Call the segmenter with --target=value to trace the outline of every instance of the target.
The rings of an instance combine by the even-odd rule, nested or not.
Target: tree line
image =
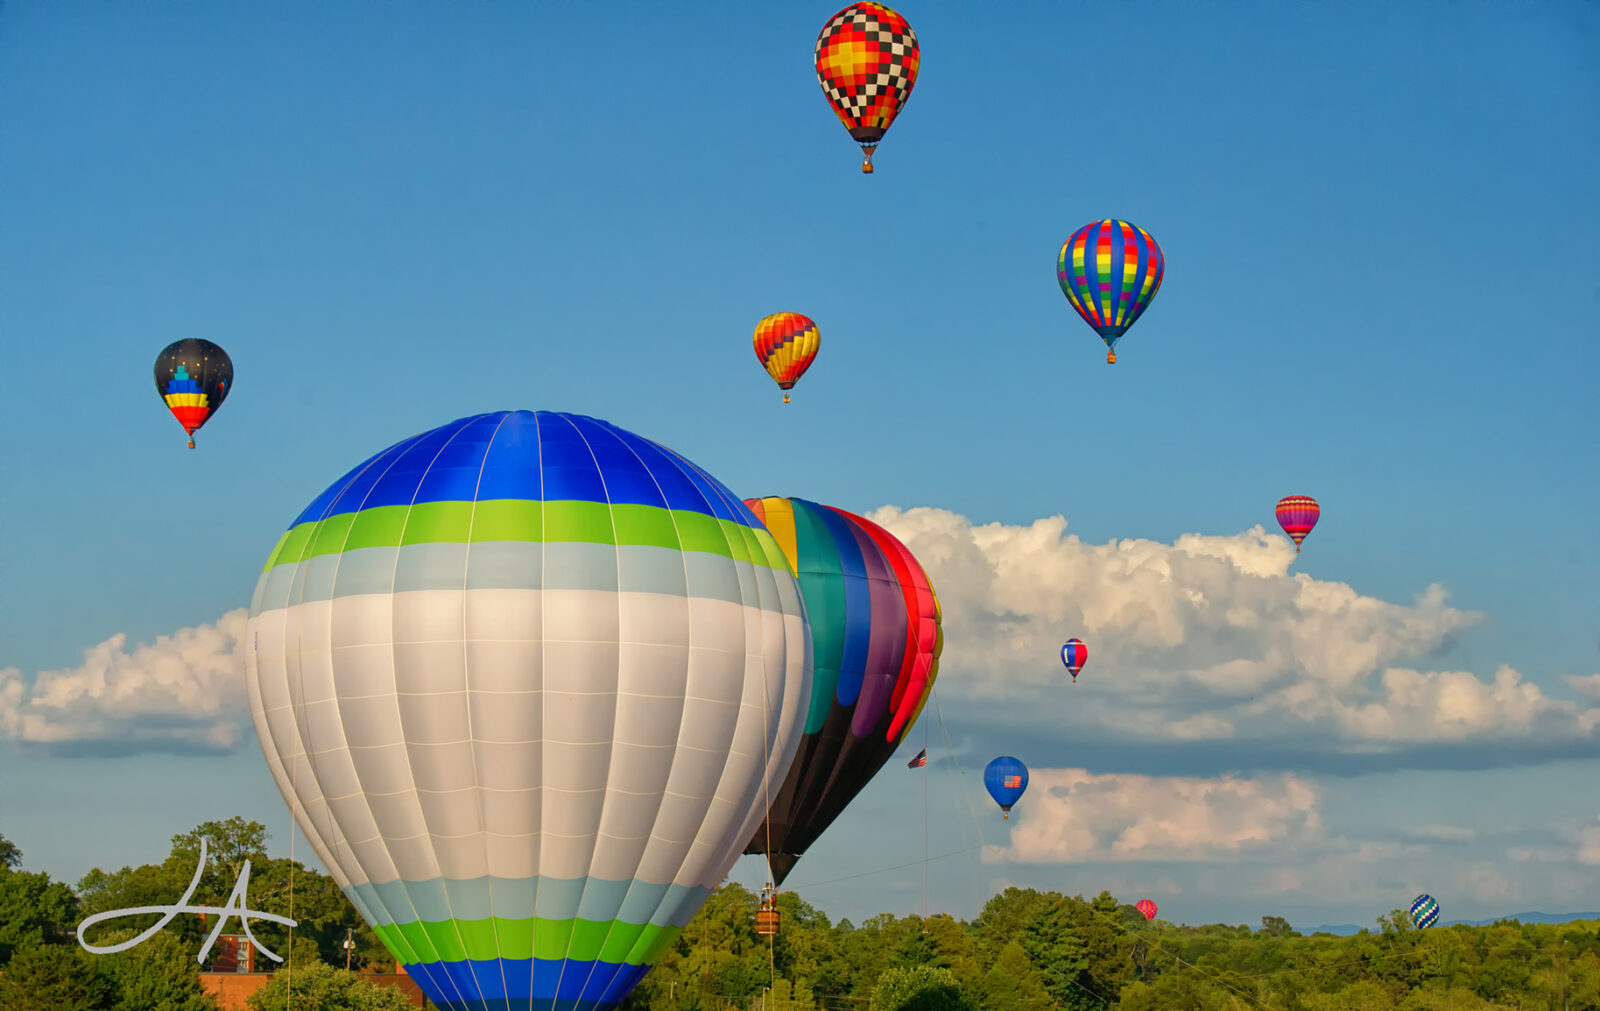
[[[877,915],[858,924],[830,918],[794,893],[779,894],[780,930],[771,938],[756,934],[756,895],[731,882],[717,890],[623,1005],[623,1011],[834,1011],[1111,1011],[1600,1011],[1600,921],[1416,929],[1404,910],[1394,910],[1354,936],[1302,935],[1280,917],[1263,916],[1259,926],[1217,924],[1194,927],[1151,921],[1107,892],[1088,898],[1011,887],[990,899],[976,918]],[[177,902],[200,864],[200,838],[208,839],[205,867],[191,905],[225,905],[246,860],[250,862],[249,908],[297,919],[292,941],[286,928],[257,920],[252,929],[268,948],[286,956],[296,978],[293,1005],[285,1005],[286,978],[259,992],[252,1006],[311,1011],[396,1011],[407,1006],[396,992],[370,986],[343,971],[346,936],[356,939],[350,968],[389,971],[394,961],[330,877],[294,861],[267,857],[265,827],[234,817],[173,836],[171,854],[161,864],[91,872],[73,887],[21,868],[21,853],[0,835],[0,1011],[214,1011],[216,1005],[199,989],[194,958],[213,925],[191,915],[174,918],[153,940],[116,956],[83,953],[72,934],[77,923],[96,912]],[[157,921],[153,914],[92,928],[97,946],[133,936]]]
[[[1550,925],[1502,921],[1489,926],[1416,929],[1405,910],[1394,910],[1354,936],[1298,933],[1281,917],[1263,916],[1259,928],[1219,924],[1191,927],[1148,921],[1134,907],[1104,892],[1090,899],[1012,887],[992,898],[972,922],[946,916],[871,917],[859,925],[835,922],[793,893],[779,894],[781,926],[770,940],[754,933],[755,896],[731,883],[720,889],[623,1006],[628,1011],[786,1011],[797,1008],[855,1009],[859,1011],[1033,1011],[1039,1009],[1158,1011],[1547,1011],[1600,1011],[1600,920]]]
[[[76,925],[97,912],[177,904],[200,866],[201,838],[206,839],[206,861],[189,905],[224,906],[249,860],[248,909],[289,916],[299,924],[293,929],[252,919],[251,930],[268,949],[284,957],[293,970],[279,973],[249,999],[252,1011],[415,1011],[398,990],[376,987],[343,970],[347,930],[356,940],[351,969],[392,968],[392,959],[332,879],[295,861],[268,857],[266,828],[235,817],[223,822],[207,822],[171,838],[172,850],[164,862],[108,872],[95,868],[73,887],[24,869],[21,849],[0,835],[0,1011],[218,1011],[218,1005],[201,987],[196,959],[216,922],[193,915],[178,915],[149,940],[124,952],[102,955],[87,953],[76,940]],[[161,918],[151,912],[91,926],[85,939],[103,948],[138,936]],[[224,927],[224,933],[242,933],[236,919]],[[272,967],[258,952],[257,969]]]

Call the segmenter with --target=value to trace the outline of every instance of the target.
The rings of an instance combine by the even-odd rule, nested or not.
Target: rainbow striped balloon
[[[1275,512],[1279,525],[1295,544],[1297,554],[1304,539],[1315,527],[1320,516],[1320,506],[1313,497],[1302,495],[1284,496],[1277,504]]]
[[[744,851],[768,855],[774,882],[780,885],[798,860],[846,808],[898,748],[930,697],[943,645],[940,610],[935,590],[925,570],[901,541],[873,521],[838,508],[796,498],[768,497],[745,501],[775,539],[797,577],[810,622],[814,662],[813,689],[799,751],[781,786],[774,788],[766,820],[757,830]]]
[[[1064,243],[1058,255],[1057,272],[1059,286],[1079,315],[1095,330],[1108,347],[1107,363],[1116,362],[1115,344],[1149,306],[1160,287],[1164,274],[1164,256],[1158,244],[1148,233],[1127,221],[1105,219],[1083,226]]]
[[[603,421],[577,415],[519,411],[475,415],[399,442],[353,469],[316,498],[283,533],[258,582],[251,610],[246,685],[255,726],[275,782],[326,868],[434,1004],[455,1011],[612,1009],[628,994],[725,876],[764,813],[763,790],[779,782],[796,754],[811,692],[810,637],[796,580],[772,537],[730,490],[673,451]]]

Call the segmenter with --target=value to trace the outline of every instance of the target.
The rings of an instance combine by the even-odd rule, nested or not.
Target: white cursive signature
[[[180,913],[217,914],[219,919],[195,960],[203,965],[207,954],[220,934],[226,921],[236,914],[240,919],[244,932],[253,946],[274,961],[283,962],[282,958],[266,948],[254,936],[250,927],[251,917],[291,927],[297,926],[297,921],[270,913],[248,910],[245,905],[251,862],[246,860],[227,905],[222,907],[185,905],[198,886],[205,868],[206,840],[201,837],[200,863],[190,884],[176,906],[149,906],[102,912],[88,917],[78,925],[77,934],[80,945],[90,953],[99,954],[115,953],[137,946],[152,937]],[[99,922],[122,917],[150,913],[164,914],[156,924],[134,938],[111,946],[99,947],[90,944],[83,938],[86,928]]]

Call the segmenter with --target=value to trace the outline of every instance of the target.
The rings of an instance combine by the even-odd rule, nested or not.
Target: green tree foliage
[[[117,985],[94,958],[76,946],[49,944],[20,949],[0,972],[0,1011],[116,1011],[118,996]]]
[[[1074,1009],[1085,1006],[1081,998],[1080,979],[1086,973],[1088,963],[1081,940],[1076,934],[1072,908],[1067,899],[1053,895],[1037,907],[1021,929],[1016,938],[1033,966],[1052,1006]]]
[[[296,957],[292,971],[275,972],[272,980],[248,998],[247,1007],[253,1011],[415,1011],[411,1001],[398,989],[378,986],[361,979],[353,973],[334,968],[321,962]]]
[[[869,1005],[870,1011],[972,1011],[971,1005],[961,993],[958,978],[948,969],[924,964],[907,967],[894,967],[882,973],[874,985]]]
[[[0,835],[0,869],[13,870],[21,866],[22,852],[15,844]]]
[[[78,919],[78,900],[69,887],[62,883],[53,882],[46,874],[11,870],[0,868],[0,968],[20,950],[69,939]]]
[[[1089,899],[1013,888],[993,897],[976,919],[874,916],[858,925],[830,922],[826,915],[792,894],[779,895],[782,925],[772,941],[754,934],[755,895],[734,884],[715,893],[625,1004],[626,1011],[792,1011],[796,1008],[864,1009],[879,995],[879,983],[901,980],[904,972],[920,968],[948,973],[955,980],[954,1005],[982,1011],[1236,1011],[1266,1007],[1281,1011],[1330,1011],[1344,1009],[1491,1011],[1600,1011],[1600,923],[1526,924],[1416,929],[1403,909],[1378,916],[1374,928],[1349,937],[1301,936],[1280,917],[1264,916],[1260,929],[1220,924],[1192,927],[1150,922],[1106,892]]]
[[[1048,1006],[1049,1002],[1042,983],[1034,972],[1032,964],[1018,941],[1012,940],[1002,949],[998,958],[985,972],[975,987],[968,990],[972,1003],[985,1011],[1023,1011]]]
[[[131,949],[95,958],[96,966],[115,983],[120,998],[113,1006],[114,1011],[218,1011],[218,1005],[200,984],[194,950],[186,947],[175,935],[162,931]],[[131,939],[136,935],[132,930],[122,930],[111,935],[101,943],[109,944]]]
[[[1282,1011],[1600,1011],[1600,922],[1416,928],[1403,909],[1388,911],[1356,936],[1300,935],[1282,917],[1263,915],[1259,929],[1223,924],[1189,927],[1149,921],[1105,891],[1090,899],[1012,887],[993,897],[974,920],[881,914],[857,924],[829,917],[794,893],[779,894],[780,930],[771,939],[755,934],[756,896],[735,883],[717,889],[686,928],[665,937],[655,966],[622,1006],[627,1011],[789,1011],[884,1008],[953,1011],[1231,1011],[1262,1007]],[[342,970],[346,929],[356,928],[357,967],[370,960],[387,969],[390,959],[331,879],[300,864],[267,856],[265,827],[237,818],[203,824],[172,838],[172,852],[159,864],[91,872],[74,889],[0,862],[0,1011],[211,1011],[213,1004],[196,986],[194,959],[215,921],[180,915],[155,937],[123,954],[90,957],[74,942],[74,925],[97,911],[177,903],[199,865],[200,838],[206,838],[207,858],[191,904],[224,905],[249,860],[248,906],[297,918],[292,948],[286,930],[258,921],[253,926],[267,947],[289,958],[290,972],[280,968],[263,1009],[281,1007],[292,973],[295,1009],[387,1011],[399,993],[365,986]],[[131,936],[154,922],[153,915],[98,924],[89,940],[101,945]]]
[[[150,905],[171,905],[180,899],[200,864],[200,839],[206,838],[206,861],[199,885],[188,904],[225,906],[248,862],[250,873],[246,898],[249,909],[290,917],[297,921],[293,936],[313,940],[323,961],[344,966],[343,941],[352,929],[357,946],[352,968],[388,967],[392,958],[333,880],[297,861],[269,858],[265,849],[268,834],[265,826],[235,817],[222,822],[207,822],[172,838],[172,851],[161,864],[126,867],[110,873],[95,868],[77,884],[84,914]],[[197,952],[216,921],[188,915],[174,920],[166,928]],[[288,928],[265,921],[252,921],[252,931],[268,949],[282,956],[287,948]],[[105,923],[104,929],[131,927],[138,932],[157,922],[156,913]],[[230,933],[243,933],[236,918],[224,930]],[[102,944],[99,936],[90,936],[91,943]]]

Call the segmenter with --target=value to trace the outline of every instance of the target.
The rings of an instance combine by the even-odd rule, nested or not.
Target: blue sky
[[[0,12],[0,323],[10,381],[0,423],[0,827],[36,867],[73,880],[94,865],[156,859],[173,833],[236,813],[267,822],[286,848],[288,819],[235,698],[225,614],[247,604],[256,573],[283,526],[332,479],[386,444],[467,413],[512,408],[571,410],[608,419],[679,450],[744,495],[793,494],[863,512],[893,505],[900,533],[938,580],[951,645],[939,685],[952,751],[932,765],[933,851],[994,845],[935,863],[934,904],[968,916],[996,884],[1151,893],[1175,919],[1365,923],[1427,886],[1455,917],[1560,905],[1600,884],[1596,683],[1565,681],[1600,673],[1596,460],[1600,201],[1600,8],[1591,3],[1054,3],[902,5],[924,48],[917,88],[865,178],[811,71],[812,42],[833,5],[484,3],[129,4],[12,0]],[[1056,249],[1076,227],[1104,215],[1130,219],[1155,235],[1169,262],[1163,288],[1111,366],[1052,278]],[[796,885],[862,873],[919,856],[921,795],[893,762],[790,877]],[[1262,840],[1210,841],[1199,809],[1185,836],[1112,860],[1136,816],[1073,850],[1045,844],[1117,807],[1175,805],[1184,776],[1204,796],[1230,771],[1246,780]],[[217,340],[237,366],[236,389],[190,453],[148,378],[156,351],[184,335]],[[818,320],[823,351],[786,408],[749,349],[755,320],[786,308]],[[1022,752],[1036,770],[1086,769],[1104,795],[1045,776],[1009,824],[995,819],[973,776],[989,756]],[[920,911],[922,872],[912,867],[804,892],[834,915]],[[1288,492],[1316,495],[1324,518],[1291,568],[1273,539],[1272,503]],[[1497,694],[1434,679],[1380,689],[1385,669],[1462,673],[1489,687],[1504,664],[1521,679]],[[1278,701],[1251,711],[1211,673],[1248,660]],[[171,753],[172,726],[238,727],[220,754]],[[1052,666],[1061,637],[1088,638],[1092,664],[1074,687]],[[1186,588],[1255,621],[1251,630],[1200,611]],[[69,702],[42,709],[38,672],[54,671]],[[183,628],[195,637],[137,653]],[[162,670],[190,688],[162,695]]]

